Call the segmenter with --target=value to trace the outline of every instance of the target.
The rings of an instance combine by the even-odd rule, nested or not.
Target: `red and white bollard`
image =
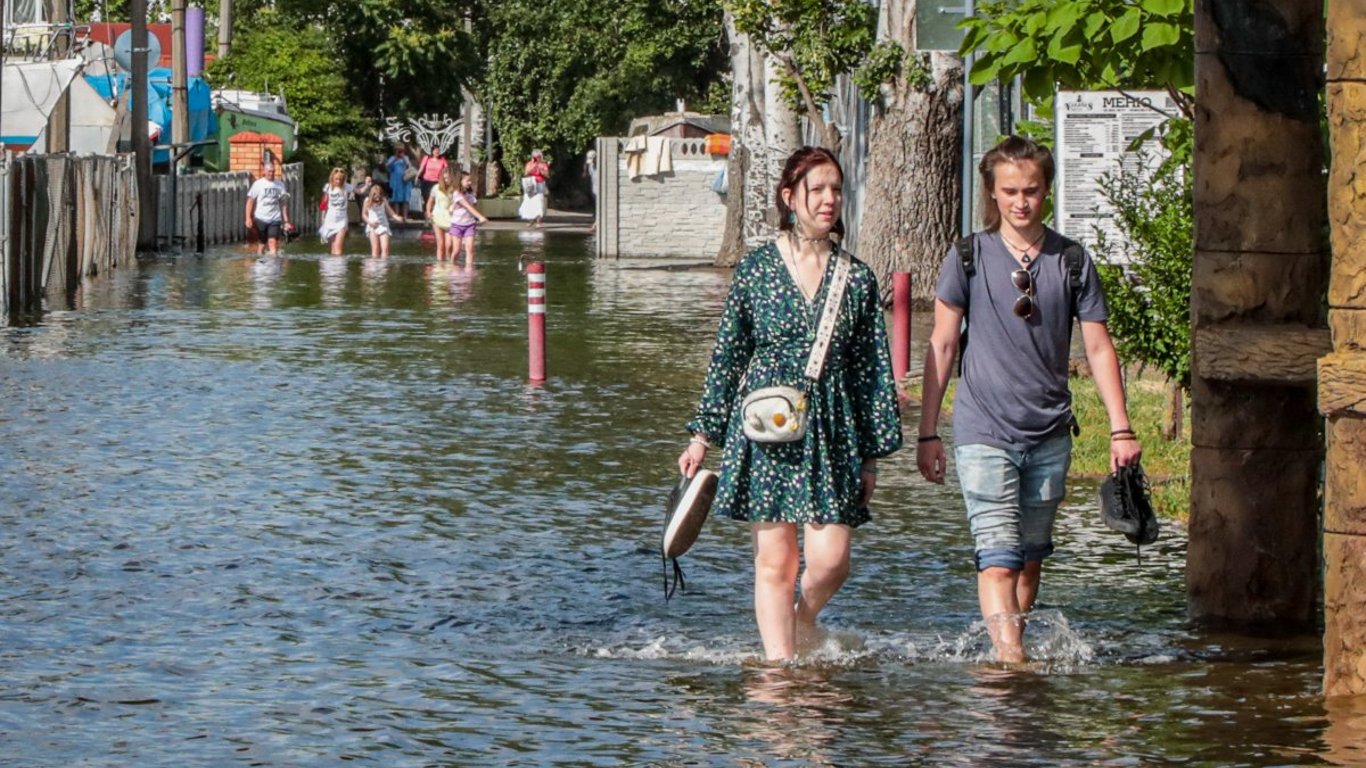
[[[894,380],[899,382],[904,379],[909,371],[911,327],[911,273],[904,271],[893,272],[893,307],[891,353]]]
[[[545,381],[545,311],[546,279],[544,263],[532,262],[527,265],[527,292],[529,347],[529,381]]]

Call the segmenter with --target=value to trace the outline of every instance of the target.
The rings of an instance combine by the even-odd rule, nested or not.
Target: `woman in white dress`
[[[330,255],[341,255],[349,226],[348,203],[353,192],[352,184],[346,183],[346,174],[342,168],[336,167],[331,170],[328,184],[322,188],[322,199],[325,211],[323,220],[318,232],[321,241],[325,244],[330,244]]]
[[[366,232],[371,244],[371,257],[388,259],[391,235],[390,217],[398,217],[385,195],[382,187],[375,185],[371,190],[362,208],[362,218],[366,225]]]
[[[528,223],[528,227],[540,227],[546,211],[546,184],[550,170],[549,164],[545,161],[540,149],[533,151],[531,159],[525,164],[521,181],[523,197],[519,210],[519,217]]]

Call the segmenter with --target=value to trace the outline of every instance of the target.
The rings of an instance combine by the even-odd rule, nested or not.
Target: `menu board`
[[[1140,161],[1155,165],[1163,160],[1164,150],[1157,141],[1144,142],[1142,155],[1126,151],[1136,137],[1179,112],[1176,102],[1165,91],[1059,91],[1055,100],[1056,142],[1055,226],[1058,231],[1092,249],[1097,241],[1097,230],[1103,231],[1117,261],[1126,262],[1127,242],[1115,225],[1115,214],[1103,195],[1099,181],[1104,174],[1116,174],[1121,168],[1135,168]]]

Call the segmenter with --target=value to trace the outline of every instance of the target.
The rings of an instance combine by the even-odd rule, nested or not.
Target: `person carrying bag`
[[[849,575],[852,531],[872,518],[868,506],[876,486],[877,460],[902,446],[900,416],[876,277],[870,267],[838,249],[835,239],[842,234],[843,173],[836,158],[826,149],[804,147],[788,158],[776,193],[781,225],[778,238],[748,253],[737,266],[722,314],[702,396],[687,428],[692,436],[677,462],[683,476],[695,476],[712,446],[722,452],[713,509],[717,515],[749,523],[754,549],[755,616],[767,660],[790,660],[819,644],[817,617]]]

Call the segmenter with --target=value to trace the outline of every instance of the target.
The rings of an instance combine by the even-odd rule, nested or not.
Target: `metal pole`
[[[132,111],[131,138],[133,146],[138,190],[138,218],[137,251],[156,251],[156,221],[157,217],[156,192],[152,170],[152,156],[148,132],[148,97],[149,93],[148,74],[149,67],[148,56],[147,0],[130,0],[132,44],[132,70],[130,83]]]
[[[911,273],[906,271],[895,271],[893,275],[893,319],[891,353],[894,380],[899,382],[907,375],[910,363],[911,315]]]
[[[233,0],[220,0],[218,26],[218,58],[225,58],[231,53],[231,46],[233,11]]]
[[[546,282],[545,267],[543,262],[532,262],[527,265],[528,294],[529,350],[529,381],[540,382],[545,380],[545,318],[546,308],[545,304]]]
[[[970,52],[964,57],[963,68],[963,124],[962,157],[962,201],[960,235],[966,235],[972,232],[973,226],[974,153],[975,142],[974,87],[970,81],[970,73],[976,58],[974,53]],[[964,0],[965,18],[971,18],[975,13],[974,0]]]
[[[171,0],[172,64],[172,144],[183,145],[189,141],[189,129],[186,44],[186,0]],[[171,164],[169,172],[174,174],[183,161],[178,161]]]

